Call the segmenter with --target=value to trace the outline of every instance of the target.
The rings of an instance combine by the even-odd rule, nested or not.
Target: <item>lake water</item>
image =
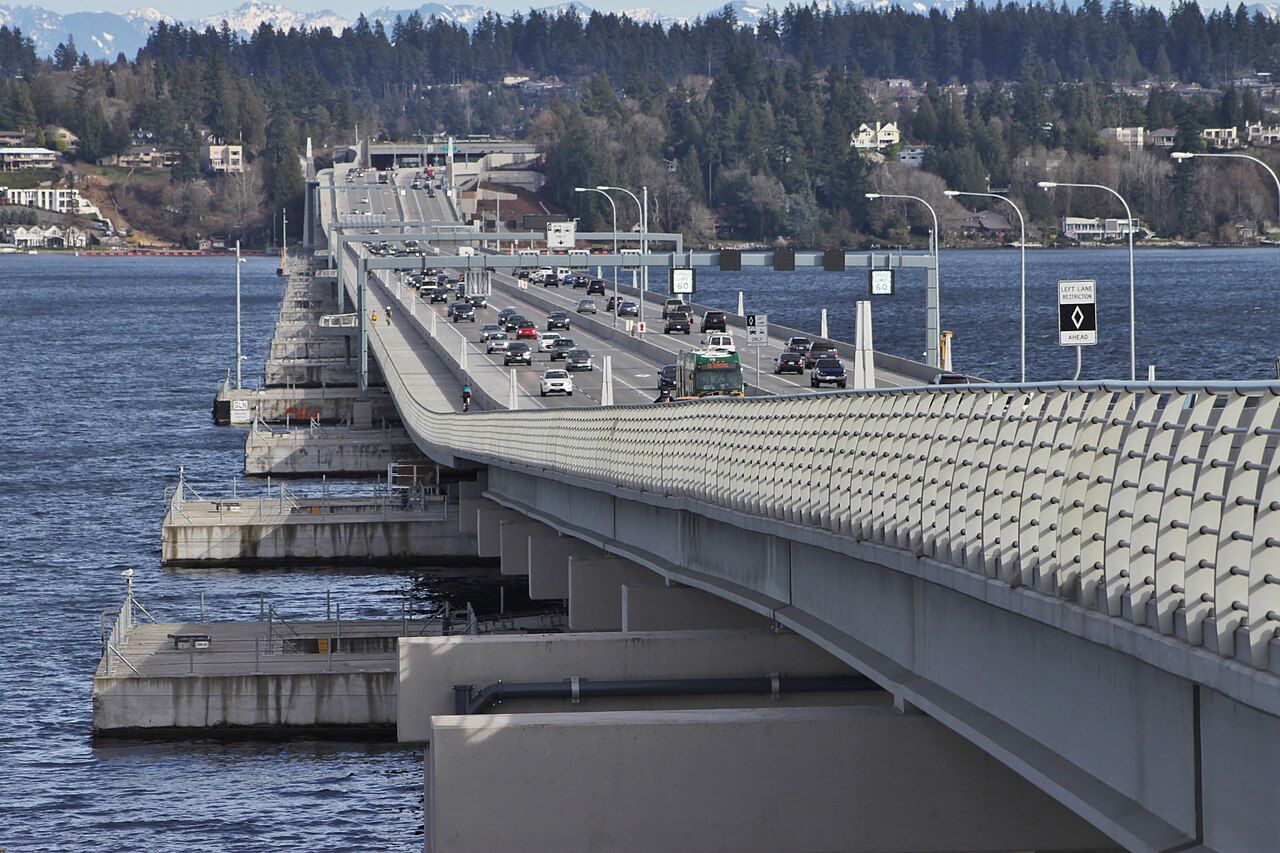
[[[288,616],[322,615],[326,589],[353,618],[396,615],[405,601],[421,612],[448,596],[457,604],[478,592],[426,572],[367,571],[262,573],[164,572],[159,569],[162,492],[184,465],[197,488],[223,489],[242,464],[243,432],[212,426],[209,413],[215,383],[234,362],[232,266],[230,259],[86,258],[47,255],[0,257],[0,413],[0,830],[0,847],[11,850],[144,848],[150,850],[421,849],[423,776],[420,753],[390,745],[323,743],[225,744],[209,741],[97,745],[90,739],[92,674],[99,658],[99,614],[120,604],[123,568],[135,567],[137,597],[160,619],[196,618],[201,591],[211,617],[250,617],[264,593]],[[1274,251],[1140,251],[1138,261],[1139,364],[1156,363],[1162,378],[1270,378],[1275,368],[1279,258]],[[1127,375],[1127,265],[1123,250],[1029,253],[1029,360],[1033,379],[1061,379],[1074,373],[1074,354],[1056,345],[1055,282],[1060,278],[1097,278],[1102,344],[1086,352],[1085,377]],[[1013,379],[1017,362],[1017,252],[943,252],[942,327],[956,331],[956,368],[995,379]],[[775,321],[816,330],[819,307],[832,309],[832,334],[850,339],[853,303],[865,293],[864,274],[703,272],[697,299],[734,308],[738,289]],[[877,348],[917,356],[923,343],[923,274],[903,275],[898,294],[873,304]],[[259,371],[280,299],[274,260],[254,258],[244,268],[245,349],[250,377]]]

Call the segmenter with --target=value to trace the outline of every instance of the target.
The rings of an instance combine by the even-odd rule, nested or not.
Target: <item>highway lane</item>
[[[598,404],[602,391],[602,358],[606,355],[614,356],[614,401],[619,404],[650,403],[656,395],[657,368],[634,354],[592,336],[584,336],[575,328],[573,338],[592,352],[598,370],[574,373],[575,393],[573,397],[539,397],[539,381],[543,370],[561,363],[551,364],[547,354],[536,353],[534,366],[515,366],[521,407],[541,406],[554,407]],[[352,212],[383,214],[389,219],[414,219],[448,221],[450,216],[441,193],[430,199],[426,192],[389,186],[349,187],[341,179],[336,185],[339,213]],[[485,323],[496,320],[496,307],[481,311],[476,324],[459,324],[458,331],[469,339],[468,367],[477,382],[488,381],[506,387],[509,368],[502,367],[500,354],[486,354],[478,341],[478,328]],[[396,273],[385,271],[377,274],[385,288],[383,299],[390,299],[395,290]],[[531,319],[538,321],[544,316],[530,305],[512,301]],[[448,306],[440,306],[434,310],[439,315],[438,324],[453,325],[443,316]],[[415,312],[433,310],[424,300],[415,303]],[[407,301],[413,292],[407,288],[400,288],[401,297]],[[345,260],[346,271],[354,272],[349,260]],[[377,231],[385,233],[401,229],[384,228]],[[439,334],[441,341],[448,341],[445,331]],[[407,184],[408,175],[397,176]]]

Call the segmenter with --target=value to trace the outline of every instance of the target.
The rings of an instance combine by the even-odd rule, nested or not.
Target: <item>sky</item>
[[[198,18],[240,6],[244,0],[127,0],[18,0],[6,0],[11,5],[35,5],[61,13],[88,11],[107,11],[120,12],[139,7],[154,8],[180,19]],[[430,0],[293,0],[261,0],[299,12],[330,10],[346,17],[354,17],[361,12],[385,6],[396,8],[417,8]],[[614,0],[596,0],[583,4],[605,12],[634,8],[651,8],[663,13],[677,15],[698,15],[719,5],[719,0],[707,0],[705,4],[687,0],[635,0],[631,3]],[[508,0],[452,0],[453,5],[471,4],[491,8],[504,13],[536,7],[559,4],[560,0],[542,0],[521,3]],[[448,5],[451,0],[434,0]]]

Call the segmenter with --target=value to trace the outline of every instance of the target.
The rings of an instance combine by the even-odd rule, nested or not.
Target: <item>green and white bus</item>
[[[702,349],[682,352],[678,360],[677,381],[677,394],[680,399],[716,396],[744,396],[745,390],[743,373],[738,353],[719,350]]]

